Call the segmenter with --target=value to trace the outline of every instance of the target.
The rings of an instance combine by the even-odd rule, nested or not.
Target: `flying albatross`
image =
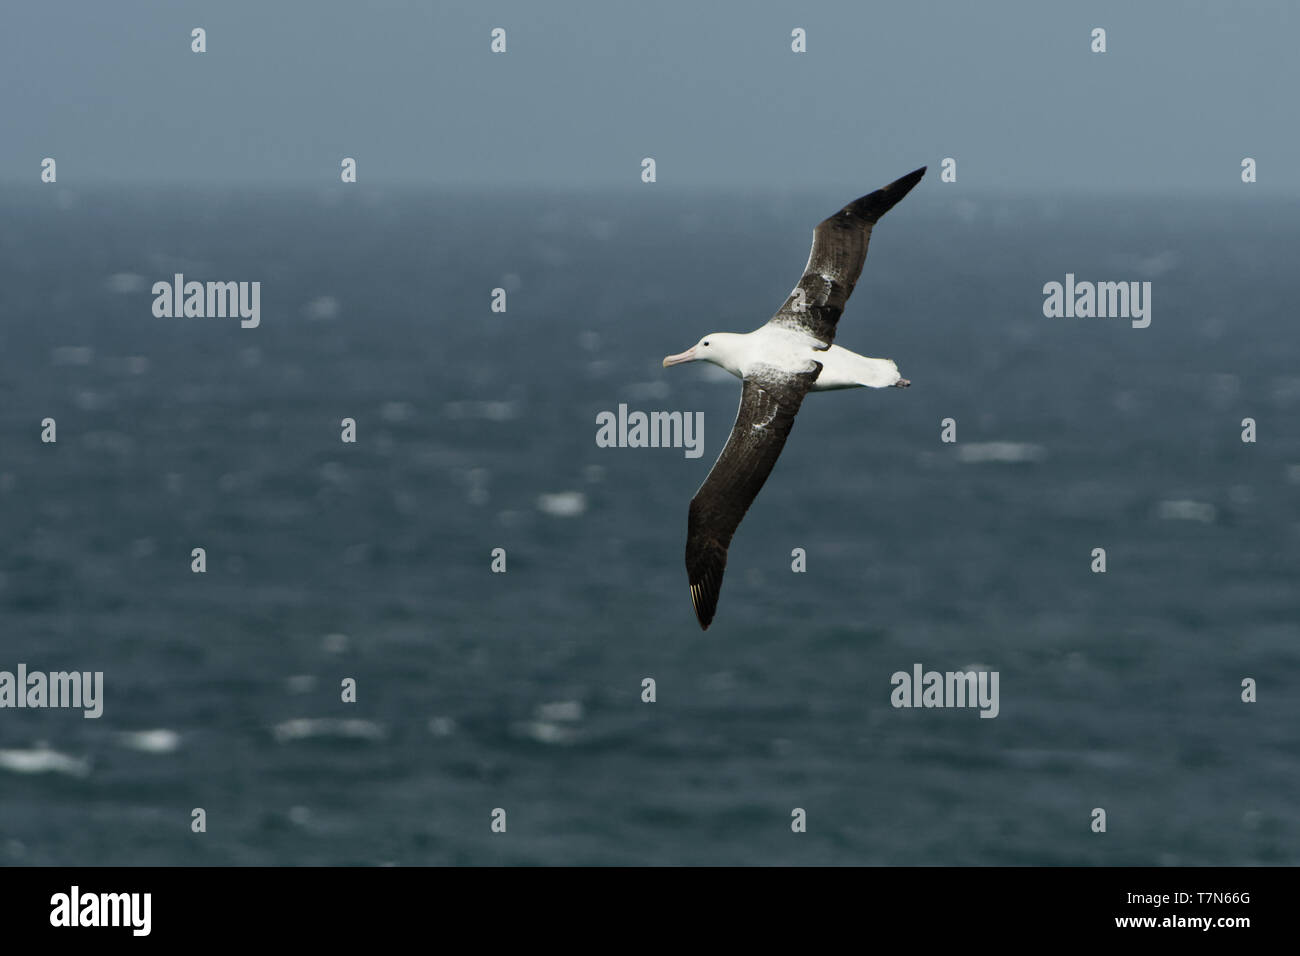
[[[779,311],[764,325],[751,333],[710,333],[685,352],[664,358],[663,367],[702,359],[719,366],[742,380],[742,394],[735,424],[725,447],[690,504],[685,560],[693,605],[702,629],[707,629],[715,615],[730,542],[740,522],[766,480],[785,443],[800,406],[807,392],[859,387],[908,387],[892,360],[866,357],[832,344],[838,320],[862,270],[873,225],[917,184],[927,170],[924,166],[847,205],[815,228],[810,254],[801,279]]]

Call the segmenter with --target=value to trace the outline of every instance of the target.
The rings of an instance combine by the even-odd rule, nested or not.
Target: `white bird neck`
[[[738,333],[716,333],[709,336],[711,350],[706,360],[743,379],[743,371],[749,351],[747,339],[749,335]]]

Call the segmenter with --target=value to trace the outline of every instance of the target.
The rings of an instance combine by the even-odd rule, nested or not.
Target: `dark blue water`
[[[1297,864],[1300,492],[1300,337],[1295,329],[1297,209],[1243,203],[944,201],[938,188],[911,197],[880,224],[838,343],[896,361],[914,387],[810,395],[779,464],[734,541],[717,622],[704,634],[694,622],[682,560],[687,504],[731,429],[739,384],[712,369],[659,366],[707,332],[762,324],[798,278],[813,223],[850,197],[684,196],[649,189],[602,195],[76,193],[53,186],[0,199],[0,669],[103,670],[104,717],[63,710],[0,710],[0,861],[9,864],[987,864]],[[1000,672],[1000,713],[890,707],[890,675],[918,663],[942,671],[982,666]],[[155,319],[150,286],[179,272],[192,279],[261,281],[261,327],[243,330],[235,319]],[[1081,279],[1152,281],[1152,323],[1043,317],[1041,287],[1070,271]],[[619,406],[705,413],[705,451],[597,448],[595,415]],[[57,444],[39,441],[44,417],[57,419]],[[190,572],[193,547],[207,549],[207,573]],[[339,441],[344,417],[358,421],[358,442]],[[956,419],[958,443],[940,442],[942,419]],[[807,550],[807,573],[791,573],[791,549]],[[1242,418],[1257,420],[1258,442],[1240,441]],[[507,289],[507,313],[489,311],[495,287]],[[1095,547],[1107,549],[1107,573],[1089,571]],[[506,549],[508,572],[491,573],[492,549]],[[1258,703],[1240,701],[1245,677],[1258,681]],[[794,807],[807,810],[807,833],[790,832]],[[1094,807],[1107,810],[1107,833],[1090,831]],[[507,833],[489,831],[496,807],[507,810]],[[357,680],[357,702],[339,700],[344,678]],[[206,809],[207,832],[190,831],[193,808]],[[657,702],[641,702],[643,678],[655,678]]]

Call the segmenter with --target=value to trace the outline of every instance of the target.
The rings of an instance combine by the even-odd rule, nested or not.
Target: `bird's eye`
[[[710,344],[709,343],[706,339],[702,344],[706,347]]]

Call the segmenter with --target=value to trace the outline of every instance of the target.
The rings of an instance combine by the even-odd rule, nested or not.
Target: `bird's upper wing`
[[[823,367],[816,361],[808,371],[793,373],[762,365],[744,378],[740,404],[731,435],[714,466],[690,504],[686,553],[686,564],[693,605],[702,628],[707,629],[716,610],[729,545],[737,527],[769,475],[783,447],[801,403]]]
[[[862,270],[872,229],[875,223],[919,182],[927,168],[922,167],[880,189],[854,201],[816,226],[809,258],[802,276],[792,294],[768,323],[796,329],[807,333],[829,346],[834,337],[837,322]]]

